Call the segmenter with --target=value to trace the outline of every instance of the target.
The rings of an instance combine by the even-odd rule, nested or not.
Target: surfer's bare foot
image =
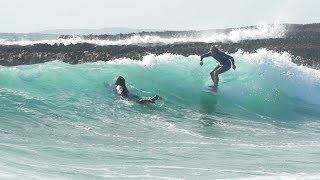
[[[157,95],[156,95],[148,100],[150,100],[150,101],[154,102],[159,99],[161,99],[161,97]]]
[[[219,91],[218,90],[218,87],[214,86],[212,86],[212,90],[215,92]]]

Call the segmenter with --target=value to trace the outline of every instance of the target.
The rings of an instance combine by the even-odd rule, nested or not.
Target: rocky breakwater
[[[267,39],[245,40],[237,42],[215,43],[189,42],[185,43],[140,45],[118,45],[100,46],[93,44],[84,43],[80,44],[73,44],[69,45],[59,44],[50,45],[46,44],[38,44],[26,46],[10,45],[11,46],[1,45],[0,48],[0,65],[7,66],[41,63],[54,60],[60,60],[67,63],[74,64],[101,61],[107,61],[122,58],[128,58],[137,60],[141,60],[146,55],[150,53],[155,54],[172,53],[186,56],[193,55],[199,55],[208,51],[212,44],[218,45],[223,50],[232,53],[240,49],[246,52],[254,52],[258,49],[265,48],[278,52],[289,52],[293,57],[295,63],[309,66],[315,68],[320,69],[320,24],[313,24],[309,25],[287,25],[288,30],[287,34],[284,38]]]

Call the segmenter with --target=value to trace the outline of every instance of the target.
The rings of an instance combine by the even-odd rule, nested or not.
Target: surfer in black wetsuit
[[[117,94],[124,98],[129,99],[127,100],[132,100],[140,104],[151,103],[155,103],[156,100],[161,99],[161,97],[157,95],[156,96],[145,99],[142,98],[136,95],[130,93],[127,88],[126,86],[125,79],[121,76],[119,76],[116,81],[115,86],[116,84],[116,90]]]
[[[202,67],[203,63],[203,59],[210,56],[217,60],[219,63],[210,73],[212,80],[214,85],[212,87],[213,91],[217,92],[218,89],[219,75],[227,71],[232,67],[234,69],[236,69],[236,67],[234,63],[234,58],[222,52],[218,49],[216,47],[212,46],[210,49],[210,52],[207,53],[202,55],[201,57],[200,64]]]

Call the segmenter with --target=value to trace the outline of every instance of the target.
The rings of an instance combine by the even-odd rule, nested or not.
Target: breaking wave
[[[174,37],[166,38],[158,36],[152,36],[148,35],[144,36],[138,35],[134,35],[129,38],[125,39],[115,40],[84,39],[80,37],[74,37],[69,39],[65,39],[43,40],[19,40],[15,41],[4,39],[0,39],[0,44],[5,45],[19,45],[23,46],[37,44],[66,44],[64,45],[83,43],[88,43],[100,45],[120,45],[143,44],[167,44],[189,42],[204,42],[208,43],[217,42],[226,42],[228,41],[233,42],[237,42],[242,40],[251,39],[277,38],[284,36],[286,32],[284,26],[278,23],[270,24],[265,23],[261,23],[254,27],[234,29],[227,33],[214,33],[216,32],[208,33],[202,33],[201,35],[193,36],[194,37],[186,36]]]

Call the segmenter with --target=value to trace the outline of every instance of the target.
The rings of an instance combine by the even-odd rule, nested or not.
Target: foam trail
[[[135,35],[127,39],[115,40],[99,40],[95,39],[91,40],[82,39],[81,37],[76,37],[69,39],[42,40],[34,41],[29,40],[9,41],[4,39],[0,40],[0,44],[7,45],[19,45],[23,46],[37,44],[48,44],[52,45],[57,43],[66,45],[82,43],[88,43],[100,45],[119,45],[142,44],[167,44],[189,42],[204,42],[208,43],[217,42],[227,42],[225,41],[237,42],[241,40],[252,39],[275,38],[281,37],[285,34],[286,30],[281,24],[277,23],[270,25],[266,23],[259,23],[256,27],[252,28],[242,29],[235,29],[230,32],[226,34],[222,33],[206,33],[196,37],[189,37],[185,36],[168,38],[163,38],[159,36],[153,36],[147,35],[145,36]]]

